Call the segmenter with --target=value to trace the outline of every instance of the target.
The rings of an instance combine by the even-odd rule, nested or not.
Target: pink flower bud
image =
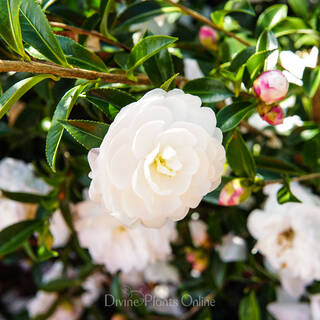
[[[195,254],[193,252],[189,252],[188,254],[187,252],[186,260],[191,263],[193,263],[195,260]]]
[[[251,191],[250,187],[246,186],[247,184],[247,179],[243,179],[237,178],[238,179],[234,179],[226,184],[223,188],[220,193],[219,200],[219,204],[225,206],[232,206],[237,205],[242,202],[246,200],[247,200],[251,193]]]
[[[268,71],[264,72],[254,81],[253,85],[253,89],[256,95],[263,101],[267,104],[271,104],[279,101],[285,98],[287,94],[288,90],[288,85],[289,87],[288,81],[281,71],[277,70]]]
[[[257,109],[262,119],[264,120],[271,125],[278,125],[283,123],[284,115],[283,109],[278,105],[274,106],[271,107],[266,105],[260,104]]]
[[[217,31],[207,26],[203,26],[200,28],[199,37],[200,41],[203,47],[204,47],[210,50],[216,50],[217,48],[218,35]]]

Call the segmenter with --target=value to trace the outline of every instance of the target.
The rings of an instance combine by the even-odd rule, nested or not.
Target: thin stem
[[[208,19],[197,12],[182,5],[178,3],[175,3],[171,0],[163,0],[166,2],[170,4],[179,8],[184,13],[191,16],[197,20],[198,20],[227,35],[228,36],[233,38],[237,40],[243,44],[247,46],[250,46],[251,44],[245,40],[233,33],[228,31],[217,25]]]
[[[290,178],[291,182],[295,182],[308,180],[320,178],[320,172],[316,173],[314,173],[298,177],[295,177],[291,179]],[[264,181],[264,186],[272,184],[280,183],[284,180],[280,179],[276,179],[274,180],[270,180]]]
[[[103,41],[112,45],[118,47],[127,51],[130,51],[131,49],[125,45],[119,42],[114,41],[106,37],[102,34],[94,30],[90,31],[78,27],[72,26],[70,26],[63,23],[57,22],[52,22],[51,20],[50,24],[53,28],[54,27],[60,28],[72,31],[78,34],[90,35],[98,38]]]
[[[128,79],[125,74],[116,74],[100,72],[75,68],[66,68],[49,63],[45,62],[37,62],[33,61],[27,62],[22,61],[0,60],[0,72],[7,72],[11,71],[20,72],[25,72],[56,75],[56,76],[64,78],[78,78],[90,80],[96,80],[100,79],[102,82],[113,83],[117,83],[141,85],[151,85],[151,81],[149,79],[146,75],[141,74],[137,76],[137,82]]]

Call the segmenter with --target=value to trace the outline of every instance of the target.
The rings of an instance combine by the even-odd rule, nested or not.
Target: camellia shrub
[[[0,319],[70,320],[83,319],[160,319],[320,320],[320,315],[320,19],[320,0],[256,1],[126,0],[0,0],[0,61],[1,83],[0,110]]]

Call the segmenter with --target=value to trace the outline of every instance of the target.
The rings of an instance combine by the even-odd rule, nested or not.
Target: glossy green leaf
[[[262,12],[262,13],[259,17],[257,23],[257,28],[260,32],[266,29],[272,29],[274,26],[287,17],[287,13],[288,9],[287,5],[278,4],[267,7],[268,8]]]
[[[288,0],[288,3],[289,5],[295,13],[296,15],[301,16],[304,18],[307,18],[308,14],[308,4],[307,0]]]
[[[108,72],[108,70],[101,58],[94,53],[78,43],[71,39],[67,37],[60,36],[56,36],[57,40],[63,51],[67,59],[68,63],[79,68],[91,70],[104,72]]]
[[[266,59],[264,63],[264,69],[266,70],[270,70],[275,69],[278,61],[279,55],[279,50],[275,50],[279,47],[277,38],[275,36],[272,31],[265,29],[261,34],[258,39],[256,47],[256,52],[263,51],[270,51],[274,50]]]
[[[255,16],[255,12],[250,3],[248,0],[230,0],[225,4],[224,9],[229,13],[236,12],[245,13],[250,15]]]
[[[12,200],[24,203],[39,203],[44,200],[46,200],[48,199],[47,195],[36,194],[32,193],[15,192],[11,192],[6,190],[0,189],[1,193],[7,198]]]
[[[0,3],[0,35],[10,48],[12,50],[21,56],[28,58],[24,50],[19,19],[19,13],[21,2],[21,0],[2,0]]]
[[[287,17],[282,21],[272,28],[273,33],[274,33],[277,38],[282,36],[291,34],[296,33],[302,33],[311,34],[316,33],[311,29],[307,26],[307,25],[302,19],[294,17]]]
[[[229,97],[233,97],[233,93],[226,87],[224,83],[218,80],[208,77],[204,77],[206,78],[201,78],[190,81],[184,86],[183,90],[188,93],[199,96],[204,103],[210,103],[224,100]]]
[[[5,255],[14,251],[22,245],[24,241],[25,241],[38,229],[43,225],[43,220],[27,220],[11,225],[0,232],[0,256]]]
[[[250,76],[251,80],[255,79],[258,74],[264,66],[265,63],[267,58],[275,51],[273,50],[269,50],[267,51],[260,51],[251,56],[248,60],[246,64],[246,66],[249,72]]]
[[[71,134],[74,139],[88,150],[99,147],[101,143],[109,128],[109,125],[101,122],[90,121],[86,120],[59,120],[59,123]]]
[[[233,129],[234,128],[245,118],[247,114],[255,108],[255,104],[250,101],[245,101],[241,102],[235,102],[225,107],[217,113],[217,126],[223,131],[221,132],[226,132]]]
[[[86,99],[92,103],[108,116],[110,118],[111,114],[110,109],[110,104],[117,107],[119,110],[123,107],[129,104],[137,101],[134,96],[122,90],[117,89],[109,87],[100,88],[89,90],[86,94]]]
[[[56,108],[52,120],[52,124],[47,136],[46,143],[46,155],[48,163],[53,171],[55,171],[55,164],[58,148],[60,143],[64,128],[57,120],[67,120],[72,109],[75,104],[78,97],[89,83],[84,83],[86,84],[79,85],[69,90],[65,94],[61,99]]]
[[[247,63],[248,59],[255,53],[256,49],[254,46],[253,46],[246,48],[239,52],[233,59],[229,68],[229,69],[231,72],[235,72],[239,70],[241,66],[242,66]]]
[[[180,9],[167,3],[163,1],[156,1],[150,0],[148,1],[143,1],[137,2],[130,6],[125,9],[118,18],[116,24],[116,28],[119,29],[127,27],[131,25],[141,23],[163,14],[167,14],[180,12]]]
[[[115,4],[115,0],[107,0],[107,1],[102,17],[100,25],[100,32],[108,38],[112,40],[117,42],[117,39],[110,33],[108,28],[109,20],[109,15],[113,8]]]
[[[158,87],[174,75],[174,69],[172,60],[170,55],[168,51],[168,49],[164,49],[146,61],[143,65],[144,69],[146,72],[149,78],[156,87]]]
[[[254,179],[256,172],[256,165],[252,154],[249,150],[246,144],[238,130],[236,130],[231,137],[227,143],[226,148],[226,152],[228,163],[236,175],[240,177],[248,177]]]
[[[284,179],[283,187],[277,191],[277,199],[279,204],[283,204],[289,202],[294,202],[301,203],[301,201],[292,193],[289,182],[287,179]]]
[[[19,100],[23,95],[42,80],[50,78],[54,80],[58,80],[59,79],[52,75],[43,74],[32,77],[28,78],[27,78],[16,83],[4,92],[2,96],[0,98],[0,119],[9,111],[13,104]]]
[[[52,31],[47,19],[42,10],[39,4],[34,0],[23,0],[21,4],[20,11],[20,20],[23,40],[36,49],[47,58],[51,61],[58,64],[63,66],[68,67],[68,64],[65,56],[59,44]]]
[[[251,291],[249,295],[243,298],[240,303],[239,310],[239,320],[260,320],[260,308],[254,291]]]
[[[176,74],[171,77],[160,86],[160,88],[166,91],[169,91],[174,85],[174,80],[175,80],[178,75],[179,77],[179,73]]]
[[[128,57],[127,63],[128,71],[128,75],[132,75],[135,68],[142,64],[150,58],[159,52],[163,49],[168,47],[175,42],[177,38],[166,36],[147,36],[136,44],[131,51]]]
[[[308,96],[311,98],[314,96],[318,89],[320,85],[320,68],[319,66],[314,69],[305,69],[303,76],[303,80],[304,88]]]
[[[266,169],[274,172],[278,172],[284,174],[291,174],[296,175],[303,174],[303,171],[294,165],[286,161],[276,158],[268,156],[261,155],[253,157],[255,158],[255,161],[258,168]]]

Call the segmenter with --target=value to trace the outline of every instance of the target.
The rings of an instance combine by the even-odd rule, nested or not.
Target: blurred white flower
[[[78,233],[80,244],[88,249],[94,261],[105,265],[108,271],[113,273],[120,269],[124,272],[128,272],[133,269],[142,270],[150,263],[160,260],[167,260],[171,253],[170,241],[174,240],[176,236],[175,224],[171,222],[166,223],[162,228],[158,229],[145,228],[139,224],[130,228],[123,225],[116,219],[111,216],[99,205],[91,201],[84,201],[75,206],[77,216],[75,220],[75,227]]]
[[[191,80],[204,77],[204,76],[198,64],[197,60],[188,58],[185,58],[184,61],[184,73],[186,78],[190,80]]]
[[[225,262],[229,262],[242,261],[246,260],[247,256],[247,247],[246,243],[244,239],[231,233],[229,233],[222,238],[222,244],[217,246],[216,248],[222,261]]]
[[[282,51],[280,54],[280,60],[282,67],[286,70],[282,71],[287,78],[289,82],[293,83],[299,86],[304,85],[302,80],[304,71],[306,67],[315,68],[317,64],[318,54],[319,51],[317,47],[314,46],[309,53],[307,51],[299,52],[295,53],[291,51]]]
[[[312,320],[311,316],[310,307],[307,303],[296,303],[292,302],[286,303],[275,303],[268,304],[267,309],[273,317],[277,320]]]
[[[265,188],[265,192],[268,196],[263,210],[254,210],[250,215],[248,219],[248,228],[253,237],[257,239],[256,249],[265,255],[271,265],[280,275],[281,280],[285,283],[285,287],[290,289],[292,295],[297,295],[301,294],[301,281],[306,284],[314,280],[320,280],[320,254],[318,247],[320,239],[320,235],[318,231],[320,227],[320,199],[314,195],[308,190],[296,183],[291,183],[292,192],[304,203],[286,203],[282,205],[277,204],[276,195],[281,186],[279,185],[270,185]]]
[[[52,248],[56,248],[64,246],[67,242],[70,236],[70,231],[64,219],[60,210],[58,210],[53,213],[51,220],[50,218],[50,232],[52,233],[53,239],[53,243]]]
[[[36,177],[33,168],[31,164],[26,164],[25,162],[11,158],[5,158],[0,161],[0,189],[2,189],[13,192],[22,192],[29,193],[46,194],[50,191],[51,187],[47,185],[44,181]],[[31,204],[25,204],[7,199],[0,196],[0,230],[1,230],[13,224],[24,220],[33,218],[36,210],[37,205]]]
[[[311,306],[311,308],[312,320],[320,320],[320,294],[315,294],[310,296]]]
[[[178,284],[179,282],[179,275],[178,270],[174,267],[163,261],[162,261],[157,262],[152,264],[149,264],[144,271],[144,277],[147,282],[160,283],[167,283]]]
[[[192,241],[195,247],[196,246],[201,246],[208,240],[207,227],[206,223],[201,220],[193,220],[189,221],[189,228],[191,235]]]
[[[94,274],[90,276],[83,282],[82,287],[87,291],[81,295],[81,301],[83,306],[89,306],[91,305],[97,300],[100,295],[103,288],[103,284],[105,281],[105,276],[102,274],[98,273],[94,273]]]
[[[10,158],[5,158],[0,161],[0,189],[2,189],[13,192],[35,193],[40,194],[47,194],[52,188],[42,180],[36,177],[32,164],[28,164],[23,161]]]
[[[204,195],[218,187],[220,183],[225,161],[225,151],[222,145],[222,131],[216,127],[216,118],[214,112],[209,107],[201,107],[201,101],[199,97],[184,93],[181,89],[175,89],[169,92],[159,89],[154,89],[146,94],[138,101],[122,108],[111,125],[100,147],[90,150],[88,157],[91,170],[90,176],[92,180],[89,191],[90,200],[97,201],[115,217],[125,224],[129,225],[138,221],[149,227],[160,227],[169,219],[176,221],[184,218],[188,212],[189,208],[196,208]]]

